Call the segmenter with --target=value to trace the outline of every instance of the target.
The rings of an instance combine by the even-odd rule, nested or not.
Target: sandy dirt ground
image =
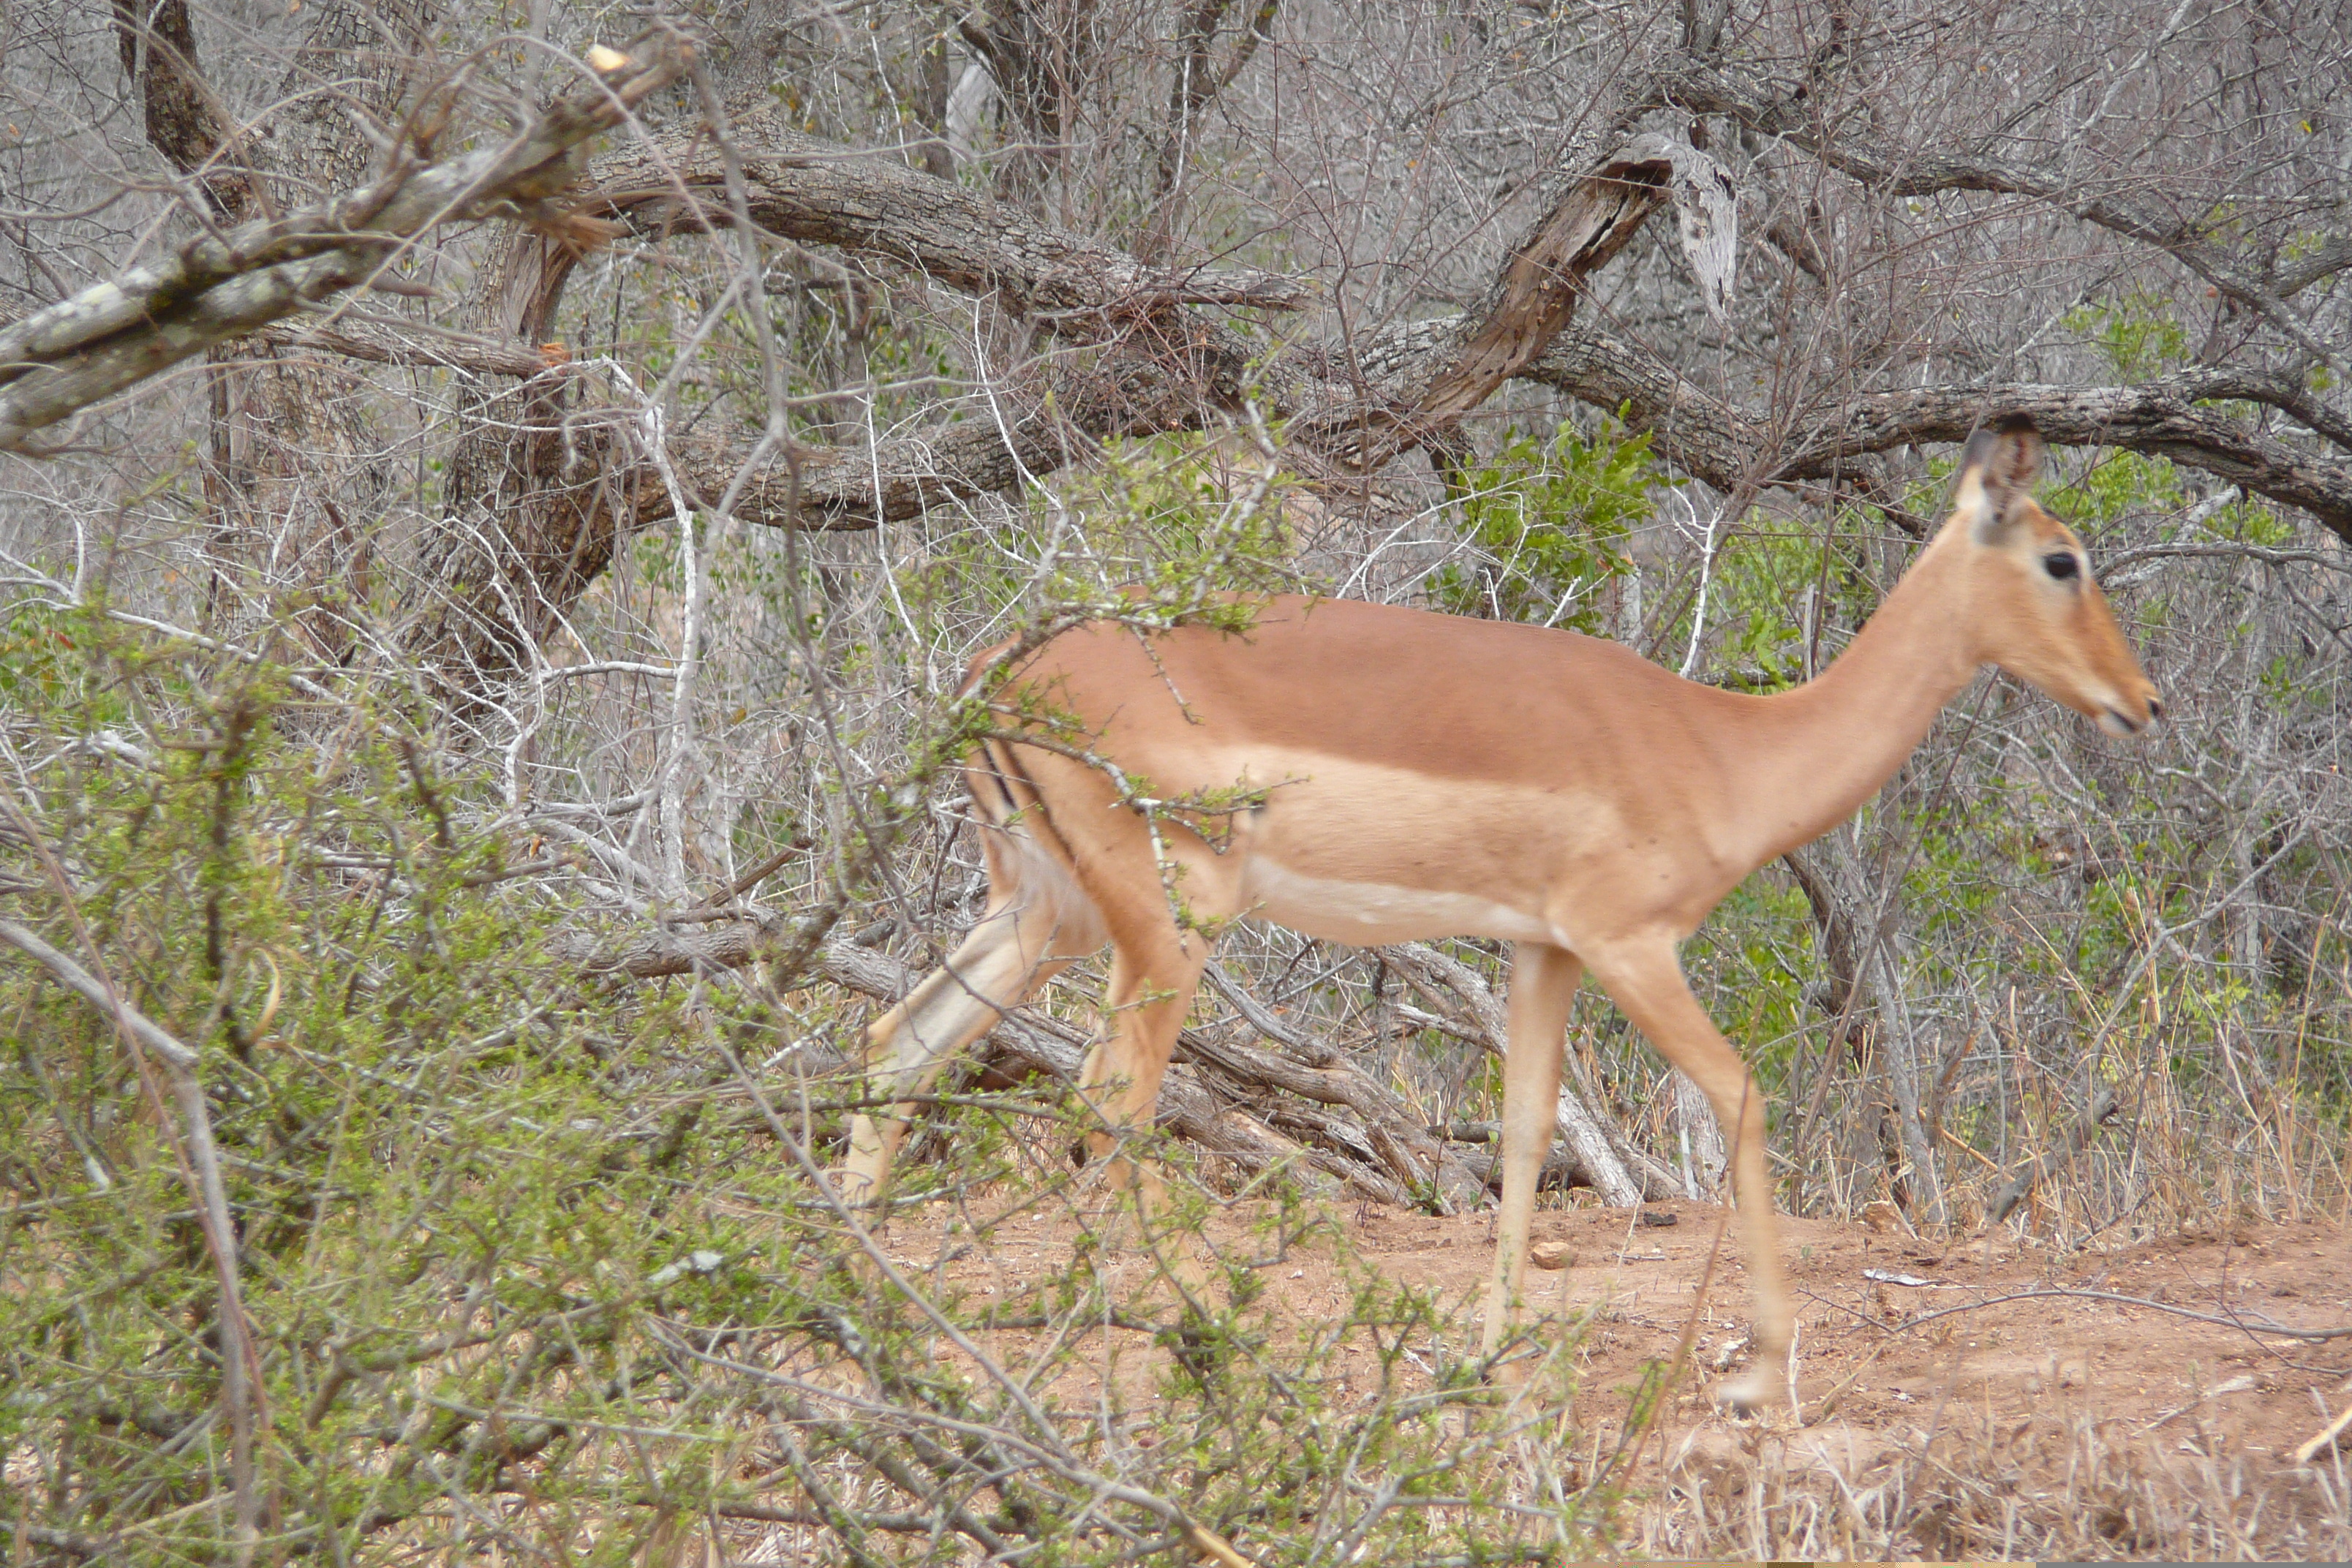
[[[2261,1331],[2352,1326],[2352,1233],[2332,1219],[2097,1242],[2060,1253],[2010,1234],[1930,1246],[1901,1227],[1784,1219],[1783,1238],[1800,1313],[1798,1423],[1768,1423],[1783,1472],[1832,1471],[1851,1489],[1944,1446],[2028,1499],[2078,1487],[2085,1461],[2153,1477],[2181,1498],[2178,1516],[2151,1523],[2128,1501],[2083,1528],[2097,1555],[2287,1557],[2342,1535],[2343,1475],[2352,1469],[2352,1429],[2307,1465],[2294,1455],[2352,1403],[2352,1336],[2311,1343]],[[1634,1212],[1581,1207],[1538,1212],[1534,1238],[1566,1249],[1566,1268],[1528,1271],[1528,1306],[1537,1315],[1582,1324],[1575,1426],[1601,1450],[1624,1421],[1647,1363],[1670,1356],[1696,1313],[1692,1365],[1652,1443],[1647,1482],[1660,1506],[1721,1507],[1745,1489],[1758,1469],[1761,1426],[1723,1415],[1697,1390],[1744,1360],[1748,1305],[1746,1272],[1720,1207],[1673,1202]],[[1437,1293],[1461,1350],[1475,1345],[1491,1244],[1487,1215],[1441,1217],[1359,1206],[1260,1263],[1265,1291],[1253,1309],[1299,1325],[1340,1316],[1363,1272]],[[1000,1200],[981,1238],[937,1210],[905,1213],[886,1232],[889,1249],[914,1271],[981,1300],[1031,1301],[1067,1267],[1077,1227],[1068,1216]],[[1231,1257],[1265,1251],[1265,1215],[1241,1205],[1214,1215],[1206,1234]],[[1703,1543],[1666,1530],[1648,1542],[1660,1550]],[[1980,1529],[1949,1554],[1989,1556]],[[1714,1250],[1713,1284],[1698,1292]]]

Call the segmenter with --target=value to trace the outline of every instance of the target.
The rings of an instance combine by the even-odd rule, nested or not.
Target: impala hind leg
[[[1103,1162],[1107,1186],[1132,1195],[1144,1244],[1191,1302],[1205,1300],[1209,1278],[1186,1244],[1165,1245],[1160,1229],[1171,1207],[1157,1163],[1133,1154],[1126,1145],[1136,1134],[1149,1131],[1164,1073],[1189,1006],[1210,956],[1210,943],[1203,933],[1181,931],[1163,915],[1148,931],[1114,939],[1113,964],[1106,998],[1106,1032],[1089,1055],[1081,1076],[1080,1094],[1101,1124],[1085,1139],[1087,1159]]]
[[[1593,973],[1624,1013],[1658,1049],[1706,1094],[1731,1149],[1734,1190],[1755,1300],[1757,1350],[1752,1371],[1718,1387],[1717,1396],[1747,1411],[1775,1404],[1785,1395],[1793,1320],[1787,1289],[1767,1168],[1764,1106],[1748,1070],[1690,991],[1670,942],[1626,943],[1584,953]]]
[[[1102,944],[1100,921],[1074,889],[1040,888],[1032,881],[995,901],[947,962],[868,1029],[867,1080],[873,1098],[897,1100],[881,1115],[861,1112],[852,1120],[849,1152],[838,1180],[843,1197],[852,1204],[877,1203],[884,1194],[889,1169],[917,1109],[905,1098],[926,1092],[948,1062],[1069,963]]]
[[[1553,945],[1528,942],[1516,947],[1509,994],[1501,1138],[1502,1191],[1496,1226],[1496,1242],[1481,1352],[1492,1357],[1514,1319],[1525,1269],[1537,1184],[1554,1134],[1567,1021],[1582,968],[1576,955]]]
[[[1115,942],[1112,969],[1105,1000],[1106,1028],[1087,1058],[1081,1078],[1080,1092],[1102,1124],[1086,1139],[1089,1159],[1111,1159],[1109,1173],[1114,1185],[1128,1185],[1135,1166],[1119,1150],[1123,1137],[1149,1129],[1166,1068],[1210,954],[1208,940],[1202,933],[1180,931],[1171,921],[1145,937]]]

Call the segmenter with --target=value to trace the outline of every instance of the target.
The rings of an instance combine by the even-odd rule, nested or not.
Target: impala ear
[[[1980,542],[1991,542],[2013,519],[2020,503],[2029,500],[2042,466],[2045,447],[2031,418],[2021,414],[2006,415],[1971,435],[1964,452],[1955,494],[1956,510],[1968,517]]]

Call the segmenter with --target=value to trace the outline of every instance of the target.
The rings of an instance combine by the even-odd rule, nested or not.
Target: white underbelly
[[[1244,879],[1244,910],[1308,936],[1358,946],[1473,935],[1508,941],[1557,942],[1545,921],[1519,909],[1473,894],[1304,876],[1260,855],[1250,859]]]

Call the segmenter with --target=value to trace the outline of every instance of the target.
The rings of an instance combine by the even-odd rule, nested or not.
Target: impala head
[[[1965,451],[1948,532],[1966,532],[1951,542],[1965,549],[1979,660],[1994,662],[2065,705],[2095,719],[2109,734],[2126,736],[2142,732],[2162,715],[2161,703],[2093,578],[2082,542],[2070,528],[2040,507],[2031,494],[2042,463],[2043,445],[2029,418],[2013,414],[1974,434]]]

